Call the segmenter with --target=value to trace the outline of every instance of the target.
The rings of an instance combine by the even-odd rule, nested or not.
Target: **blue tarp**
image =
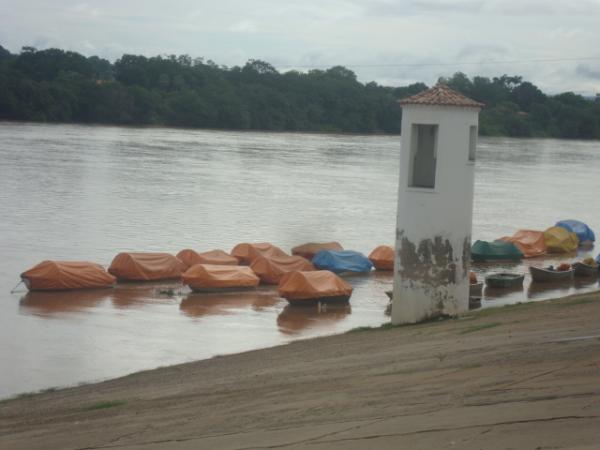
[[[367,257],[361,253],[348,250],[342,251],[322,250],[315,255],[312,261],[313,265],[319,269],[331,271],[335,273],[348,272],[355,272],[359,273],[371,271],[373,265]]]
[[[564,220],[556,223],[556,225],[576,234],[579,239],[580,244],[586,241],[595,242],[595,234],[588,225],[582,222],[575,220]]]
[[[599,254],[596,259],[596,261],[599,265],[600,263],[600,254]]]

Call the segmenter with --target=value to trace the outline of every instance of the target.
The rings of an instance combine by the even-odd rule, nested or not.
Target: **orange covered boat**
[[[196,264],[226,265],[238,265],[239,263],[238,259],[234,257],[222,250],[215,250],[199,253],[191,249],[183,249],[175,256],[185,264],[188,268]]]
[[[187,285],[195,292],[218,292],[253,288],[259,285],[260,280],[250,267],[246,266],[217,265],[201,264],[196,264],[188,269],[182,276],[183,283]]]
[[[260,256],[270,257],[289,256],[280,248],[269,243],[241,243],[232,248],[231,255],[237,258],[241,263],[250,265],[254,260]]]
[[[299,256],[293,256],[286,255],[282,256],[276,256],[268,257],[260,256],[253,261],[250,267],[259,277],[263,283],[270,284],[278,284],[281,279],[286,273],[294,271],[314,271],[315,267],[310,262],[304,258]]]
[[[341,303],[347,303],[352,293],[353,289],[348,283],[332,272],[325,270],[318,271],[297,271],[288,273],[280,280],[278,291],[280,296],[286,299],[291,304],[313,304],[318,302]]]
[[[113,260],[108,270],[108,272],[115,276],[120,280],[133,281],[151,281],[173,279],[178,279],[186,269],[185,264],[174,256],[167,253],[130,253],[124,252],[117,255]]]
[[[374,266],[376,270],[393,270],[394,268],[395,252],[393,247],[385,245],[382,245],[375,248],[368,257],[371,262]]]
[[[301,256],[309,260],[311,260],[319,251],[324,250],[329,250],[342,251],[343,249],[340,243],[336,242],[328,242],[326,243],[308,243],[294,247],[291,251],[293,255]]]
[[[548,252],[543,232],[531,230],[518,230],[513,236],[500,238],[501,241],[511,242],[516,245],[518,249],[522,252],[524,257],[527,258],[545,255]]]
[[[116,282],[116,278],[107,272],[101,265],[94,263],[82,261],[55,261],[47,260],[38,264],[20,275],[22,280],[28,289],[34,291],[44,291],[86,289],[111,287]]]

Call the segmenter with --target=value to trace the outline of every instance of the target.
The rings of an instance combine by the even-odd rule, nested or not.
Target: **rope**
[[[23,280],[22,280],[9,292],[12,294],[17,292],[16,289],[19,285],[23,283]]]

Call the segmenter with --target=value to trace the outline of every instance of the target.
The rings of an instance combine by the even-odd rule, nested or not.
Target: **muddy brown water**
[[[368,253],[377,245],[394,243],[399,137],[199,131],[173,129],[0,123],[0,341],[0,398],[33,390],[100,380],[145,369],[285,343],[296,339],[338,333],[360,326],[376,326],[389,320],[385,313],[392,274],[382,273],[347,278],[355,288],[350,307],[296,310],[278,297],[275,288],[262,287],[251,294],[197,295],[170,283],[124,284],[112,290],[54,294],[10,292],[22,271],[44,259],[85,259],[107,264],[118,251],[178,251],[183,248],[229,250],[240,241],[270,241],[285,249],[309,241],[339,240],[344,247]],[[502,139],[481,139],[477,157],[474,239],[491,239],[510,234],[520,228],[544,229],[560,219],[577,218],[600,230],[600,202],[597,198],[600,169],[600,142]],[[512,291],[484,291],[483,307],[550,298],[569,293],[598,289],[598,281],[577,282],[567,286],[531,286],[527,276],[524,289]],[[476,265],[474,269],[481,276],[496,270],[526,271],[529,264],[545,265],[598,253],[593,250],[559,258],[532,259],[516,265]],[[176,290],[173,296],[159,294],[164,287]]]

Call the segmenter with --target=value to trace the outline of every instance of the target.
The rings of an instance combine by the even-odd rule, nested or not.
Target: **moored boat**
[[[301,256],[311,261],[314,256],[321,250],[329,250],[342,251],[343,248],[339,242],[333,241],[332,242],[320,243],[315,243],[313,242],[300,245],[292,248],[291,253],[296,256]]]
[[[47,260],[38,264],[20,275],[22,281],[29,290],[34,291],[49,291],[102,288],[112,287],[117,279],[106,271],[102,265],[84,261],[57,261]]]
[[[250,267],[260,279],[262,283],[269,284],[278,284],[286,273],[297,271],[314,271],[315,268],[311,262],[300,256],[292,256],[286,255],[284,256],[272,256],[270,257],[260,256],[253,261]]]
[[[348,303],[353,290],[350,285],[332,272],[324,270],[318,271],[310,271],[306,272],[300,271],[291,272],[287,274],[281,279],[278,289],[279,295],[284,298],[292,305],[308,305],[318,303]]]
[[[552,282],[557,283],[572,282],[574,275],[574,271],[572,267],[566,270],[556,270],[552,268],[542,268],[530,266],[530,272],[533,282]]]
[[[577,277],[584,277],[589,278],[598,277],[599,273],[599,266],[596,264],[587,264],[584,262],[577,262],[573,264],[574,276]]]
[[[469,297],[472,298],[480,298],[482,297],[483,287],[483,283],[473,283],[475,284],[470,284]]]
[[[523,258],[523,254],[515,244],[511,242],[501,241],[497,241],[491,242],[478,240],[471,246],[471,252],[472,260],[477,262],[484,261],[518,261]]]
[[[368,257],[371,262],[376,270],[385,271],[390,271],[394,269],[395,252],[393,247],[385,245],[382,245],[377,247],[370,253]]]
[[[280,248],[270,243],[240,243],[233,248],[230,255],[237,258],[240,263],[249,265],[256,259],[261,256],[272,258],[270,257],[290,256]]]
[[[195,292],[202,293],[225,292],[257,288],[260,281],[259,277],[247,266],[215,265],[201,264],[197,264],[188,269],[182,276],[182,282],[187,285]]]
[[[349,250],[339,251],[321,250],[313,259],[313,263],[317,269],[329,270],[335,273],[368,273],[372,270],[373,266],[371,262],[366,256],[359,252]]]
[[[238,265],[239,263],[238,259],[222,250],[218,249],[199,253],[191,249],[183,249],[175,256],[185,264],[188,268],[196,264],[225,265]]]
[[[153,281],[179,279],[186,269],[186,265],[174,256],[168,253],[132,252],[124,252],[118,254],[113,260],[108,270],[109,273],[117,277],[118,281]]]
[[[499,289],[515,288],[523,286],[524,274],[509,273],[503,272],[491,274],[485,277],[485,282],[488,287]]]

